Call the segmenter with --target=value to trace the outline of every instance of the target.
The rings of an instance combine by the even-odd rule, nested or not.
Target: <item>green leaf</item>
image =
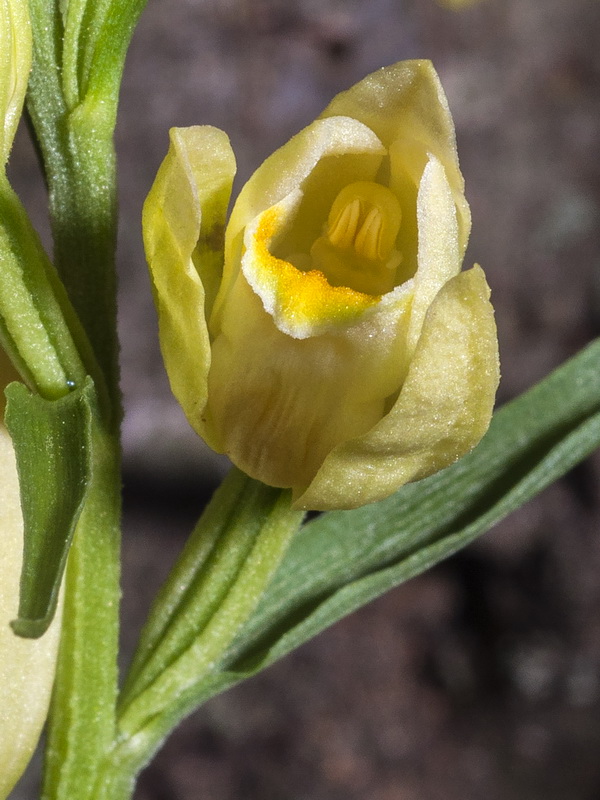
[[[131,780],[174,726],[195,708],[197,687],[202,685],[201,676],[209,674],[254,611],[302,522],[305,513],[291,508],[291,492],[267,486],[233,469],[212,499],[155,602],[144,630],[119,703],[117,740],[101,769],[102,785],[96,800],[118,796],[115,787]]]
[[[147,0],[30,0],[31,13],[37,47],[36,58],[54,62],[53,74],[45,78],[46,91],[51,90],[70,113],[92,96],[103,107],[100,116],[108,120],[107,135],[111,136],[114,125],[119,89],[126,53],[133,31]]]
[[[474,452],[444,471],[418,483],[407,485],[387,500],[349,512],[331,512],[308,524],[293,543],[260,605],[230,649],[219,669],[203,681],[203,700],[256,673],[357,608],[461,549],[568,471],[600,445],[600,339],[596,341],[531,390],[498,411],[487,434]]]
[[[69,393],[70,386],[83,384],[88,370],[102,382],[87,341],[64,290],[21,203],[4,175],[0,175],[0,269],[2,276],[0,283],[0,343],[26,382],[42,396],[51,400]]]
[[[121,708],[126,706],[159,678],[185,651],[190,649],[221,605],[239,576],[240,571],[247,562],[258,537],[281,495],[281,491],[255,481],[234,468],[219,487],[186,543],[185,547],[156,598],[142,633],[120,697]],[[298,528],[303,515],[293,513],[292,517]]]
[[[12,383],[6,388],[7,406],[5,421],[15,448],[19,478],[25,533],[24,555],[18,619],[11,623],[14,631],[21,637],[37,638],[46,631],[54,615],[62,577],[75,527],[84,501],[90,473],[90,434],[93,388],[90,380],[84,386],[61,398],[51,401],[32,394],[21,383]]]
[[[63,90],[67,105],[71,109],[87,100],[100,101],[103,114],[109,111],[111,129],[114,124],[114,116],[126,53],[134,28],[147,0],[69,0],[64,15]],[[110,107],[105,105],[110,100]]]
[[[475,451],[451,467],[418,483],[407,485],[387,500],[352,511],[326,513],[310,523],[296,536],[258,606],[222,656],[204,646],[203,635],[198,638],[199,649],[189,648],[193,658],[184,682],[167,682],[170,696],[159,688],[163,678],[153,671],[150,684],[140,680],[149,661],[133,672],[133,684],[129,691],[130,707],[121,708],[120,725],[122,736],[108,756],[102,772],[106,787],[119,787],[123,797],[131,789],[133,777],[159,745],[166,733],[183,715],[212,696],[257,673],[344,616],[388,590],[417,575],[462,548],[577,464],[600,444],[600,340],[596,341],[534,388],[496,413],[489,431]],[[148,630],[141,650],[169,648],[170,629],[177,616],[170,616],[171,603],[166,603],[160,626]],[[185,618],[185,603],[180,609],[184,623],[193,627],[194,613]],[[173,574],[166,586],[177,589],[178,573]],[[192,572],[182,584],[185,590],[194,583]],[[141,694],[135,698],[135,683],[142,686]],[[167,658],[166,673],[175,671]],[[163,702],[152,706],[154,694]]]
[[[92,789],[98,777],[102,757],[111,746],[115,733],[115,710],[118,676],[117,664],[119,607],[120,500],[121,490],[117,434],[109,430],[99,415],[95,413],[91,426],[91,475],[84,502],[70,550],[64,584],[64,604],[59,655],[47,736],[42,797],[51,800],[90,800]]]

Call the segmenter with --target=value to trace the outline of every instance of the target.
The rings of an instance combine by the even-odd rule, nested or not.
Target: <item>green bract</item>
[[[438,471],[472,449],[489,425],[498,379],[497,339],[487,284],[479,267],[460,273],[470,227],[470,216],[457,159],[453,124],[438,77],[429,61],[408,61],[378,71],[336,97],[320,117],[267,159],[242,189],[225,230],[226,209],[235,167],[227,136],[210,126],[172,130],[170,147],[144,209],[144,236],[159,316],[161,344],[172,387],[191,424],[209,444],[254,478],[275,486],[292,488],[296,507],[314,509],[350,508],[383,498],[403,484]]]

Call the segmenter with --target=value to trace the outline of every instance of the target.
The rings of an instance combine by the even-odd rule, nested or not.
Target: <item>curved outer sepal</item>
[[[427,476],[448,466],[473,448],[487,430],[491,416],[499,375],[497,340],[492,306],[489,302],[489,290],[482,269],[475,267],[454,277],[443,287],[427,312],[422,332],[404,384],[394,405],[387,415],[365,435],[340,445],[331,452],[306,490],[295,489],[294,506],[322,510],[357,507],[384,498],[404,484]]]
[[[402,149],[405,159],[408,152],[413,150],[412,163],[404,166],[410,170],[412,179],[417,186],[428,153],[439,159],[445,169],[455,202],[458,218],[460,251],[463,256],[470,231],[470,211],[464,195],[464,181],[459,167],[454,126],[446,97],[437,74],[431,62],[427,60],[407,60],[378,70],[345,91],[338,94],[321,114],[321,118],[342,115],[354,118],[368,126],[393,153],[396,144]]]
[[[0,539],[2,550],[0,561],[0,799],[4,800],[24,770],[37,744],[47,713],[54,676],[61,623],[61,607],[48,630],[40,639],[23,639],[14,634],[8,623],[17,616],[19,601],[19,578],[21,571],[23,544],[23,523],[19,498],[19,486],[14,453],[10,438],[4,426],[0,424]]]
[[[211,441],[202,420],[207,398],[207,379],[211,358],[207,320],[222,274],[225,216],[236,166],[229,140],[224,132],[209,126],[198,126],[184,129],[172,129],[170,133],[170,148],[144,205],[143,218],[144,243],[158,312],[160,344],[172,390],[195,430]]]
[[[31,30],[28,4],[27,0],[0,0],[0,113],[3,119],[0,143],[0,152],[3,166],[7,161],[21,114],[31,67]]]

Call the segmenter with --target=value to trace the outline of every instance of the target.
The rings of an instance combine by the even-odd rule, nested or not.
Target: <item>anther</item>
[[[359,198],[354,198],[351,202],[344,206],[330,226],[328,232],[328,236],[331,242],[338,247],[345,249],[352,247],[355,239],[359,221],[361,209],[361,204]]]
[[[361,256],[370,260],[375,260],[381,258],[380,249],[381,234],[383,222],[383,216],[379,208],[373,207],[366,216],[354,240],[354,246],[357,253]]]

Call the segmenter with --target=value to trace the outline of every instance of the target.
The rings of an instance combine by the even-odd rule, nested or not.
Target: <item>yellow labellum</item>
[[[253,236],[251,253],[255,267],[260,274],[259,280],[263,288],[268,288],[274,292],[277,314],[290,323],[308,321],[314,324],[322,322],[344,323],[351,320],[368,308],[379,302],[380,297],[357,291],[347,286],[332,286],[323,272],[317,269],[313,269],[303,272],[290,263],[273,255],[269,248],[279,228],[282,215],[281,208],[273,207],[262,214]]]

